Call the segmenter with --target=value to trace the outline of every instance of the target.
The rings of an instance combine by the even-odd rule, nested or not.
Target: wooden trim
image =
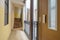
[[[33,0],[30,0],[30,40],[34,39],[33,38]]]
[[[37,40],[39,40],[39,34],[38,36],[39,31],[38,33],[39,29],[38,30],[39,26],[39,0],[38,1],[38,6],[37,4],[38,8],[37,10],[38,10],[37,14],[38,12],[38,19],[37,22],[38,20],[37,25]]]
[[[41,21],[39,24],[39,17],[42,17],[42,13],[41,15],[42,11],[42,0],[38,0],[38,31],[37,29],[38,33],[37,31],[38,35],[38,39],[36,40],[42,40],[42,26]]]
[[[8,25],[9,22],[9,0],[5,0],[5,14],[4,14],[4,25]],[[7,19],[6,19],[6,16],[7,16]],[[6,13],[6,11],[8,12]],[[7,5],[7,8],[6,8]],[[6,9],[8,9],[6,10]],[[7,3],[6,3],[7,2]]]

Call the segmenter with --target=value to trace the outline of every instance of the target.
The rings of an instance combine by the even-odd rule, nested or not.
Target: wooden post
[[[30,40],[34,39],[33,38],[33,0],[31,0],[30,3]]]

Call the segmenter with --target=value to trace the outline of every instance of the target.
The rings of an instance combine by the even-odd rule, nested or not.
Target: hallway
[[[23,31],[17,30],[13,30],[10,35],[10,36],[8,40],[28,40],[27,36],[26,35]]]

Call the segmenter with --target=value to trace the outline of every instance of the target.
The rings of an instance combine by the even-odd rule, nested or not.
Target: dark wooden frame
[[[7,25],[9,21],[9,0],[5,0],[5,7],[7,5],[7,14],[5,9],[5,14],[4,14],[4,25]],[[7,23],[5,17],[7,15]],[[6,2],[7,1],[7,3]],[[6,8],[5,8],[6,9]]]
[[[30,1],[31,5],[30,3],[31,6],[30,7],[30,39],[28,40],[32,40],[33,38],[33,0]]]
[[[37,10],[38,15],[37,16],[38,19],[37,22],[38,20],[37,25],[37,40],[39,40],[39,34],[38,36],[39,31],[38,33],[39,28],[38,30],[39,26],[38,23],[39,25],[38,21],[39,23],[39,0],[37,2],[38,9],[37,7],[38,12]]]
[[[40,21],[39,23],[39,17],[43,16],[41,15],[43,14],[40,14],[42,10],[42,0],[38,0],[38,31],[37,29],[38,33],[37,31],[38,35],[37,33],[38,37],[37,40],[42,40],[42,28],[41,30],[42,26],[41,28],[42,25]]]

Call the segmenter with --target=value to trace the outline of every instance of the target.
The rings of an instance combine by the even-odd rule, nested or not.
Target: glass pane
[[[48,19],[48,28],[50,29],[57,30],[57,0],[49,0],[48,4],[49,2],[48,6],[49,4],[48,10],[49,8]]]
[[[29,39],[30,33],[30,0],[26,0],[26,4],[25,4],[23,13],[24,15],[24,30],[28,37]]]
[[[38,8],[37,10],[38,4],[38,0],[33,0],[33,40],[37,40],[37,23],[38,19],[37,21],[37,16],[38,12],[37,14]]]

